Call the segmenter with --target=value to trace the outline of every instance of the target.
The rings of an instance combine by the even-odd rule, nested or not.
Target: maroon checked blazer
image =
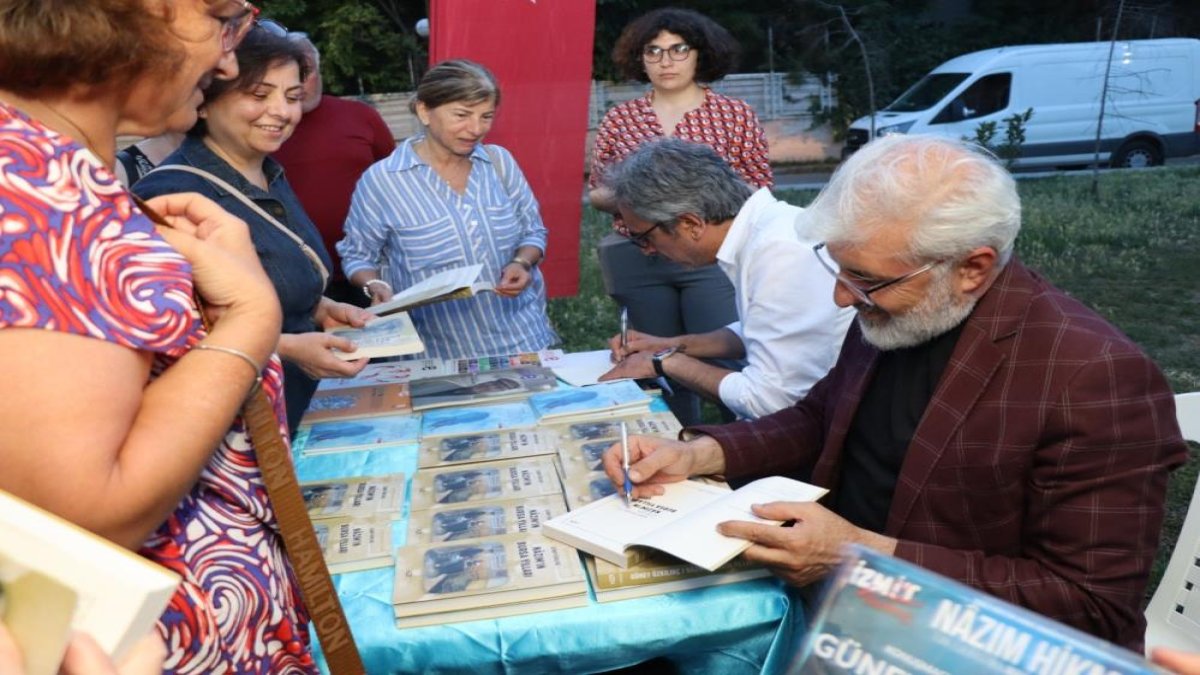
[[[1173,395],[1159,370],[1137,346],[1105,320],[1013,259],[971,313],[905,456],[883,534],[899,539],[897,556],[1113,642],[1138,649],[1145,629],[1141,603],[1159,538],[1168,472],[1183,462],[1187,451],[1176,424]],[[714,437],[725,450],[728,477],[802,473],[810,469],[813,483],[834,489],[845,437],[879,355],[853,326],[833,369],[795,406],[757,420],[695,429]]]

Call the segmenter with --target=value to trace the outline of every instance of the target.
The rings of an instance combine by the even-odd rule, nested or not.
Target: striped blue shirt
[[[357,184],[346,221],[344,239],[337,244],[347,278],[359,270],[373,269],[396,290],[406,288],[442,270],[482,263],[482,280],[498,281],[502,269],[520,246],[535,246],[545,252],[547,235],[534,195],[510,152],[498,146],[491,146],[500,168],[481,144],[471,154],[472,165],[465,193],[460,195],[413,151],[420,136],[407,139],[387,158],[369,167]],[[449,358],[537,351],[559,343],[547,316],[545,284],[539,269],[535,266],[529,286],[516,299],[483,292],[471,298],[438,303],[413,310],[410,315],[427,348],[424,357]]]

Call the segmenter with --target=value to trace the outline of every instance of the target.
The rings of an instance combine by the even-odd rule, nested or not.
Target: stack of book
[[[393,596],[394,614],[399,628],[487,618],[587,605],[587,576],[574,549],[541,536],[541,523],[566,512],[554,456],[546,455],[519,459],[423,468],[414,476],[410,511],[408,544],[397,550]]]
[[[507,355],[448,359],[426,359],[370,363],[353,378],[334,379],[330,378],[320,380],[318,391],[326,391],[381,384],[399,384],[431,378],[508,369],[527,366],[551,367],[560,363],[564,357],[562,350],[544,350],[537,352],[530,352]]]
[[[401,517],[404,503],[405,477],[402,473],[378,477],[356,477],[301,483],[301,492],[331,574],[393,566],[394,562],[391,532],[393,520]]]

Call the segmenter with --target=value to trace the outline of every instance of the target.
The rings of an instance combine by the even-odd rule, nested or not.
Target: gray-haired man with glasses
[[[775,199],[767,187],[755,191],[709,146],[666,138],[642,145],[607,176],[632,242],[646,254],[656,253],[684,265],[697,267],[717,263],[733,285],[739,321],[712,332],[674,336],[655,336],[632,330],[624,347],[618,335],[611,344],[619,363],[601,379],[621,377],[669,377],[677,383],[724,404],[741,418],[756,418],[789,406],[803,396],[832,366],[854,313],[837,307],[832,300],[834,282],[811,257],[812,239],[802,233],[808,221],[800,208]],[[739,372],[714,364],[710,359],[743,359],[747,365]]]
[[[1155,364],[1119,330],[1032,271],[1012,255],[1022,212],[1014,180],[994,159],[958,140],[897,134],[872,141],[843,164],[808,211],[823,242],[810,248],[835,285],[834,300],[858,313],[834,368],[797,405],[754,421],[688,429],[688,442],[634,436],[628,442],[635,496],[657,493],[658,483],[703,474],[722,474],[734,480],[774,474],[799,475],[832,491],[822,504],[777,502],[753,507],[759,517],[795,523],[786,529],[733,520],[719,525],[721,533],[754,542],[745,554],[797,586],[823,578],[841,560],[844,543],[859,543],[910,561],[1138,652],[1145,626],[1141,608],[1162,521],[1167,475],[1188,455],[1175,420],[1172,392]],[[619,451],[610,448],[604,456],[605,470],[616,483],[624,478]]]

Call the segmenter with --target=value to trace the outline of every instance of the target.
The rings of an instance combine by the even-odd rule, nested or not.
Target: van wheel
[[[1162,151],[1151,141],[1139,139],[1129,141],[1122,145],[1110,158],[1109,166],[1113,168],[1143,168],[1161,165],[1163,161]]]

